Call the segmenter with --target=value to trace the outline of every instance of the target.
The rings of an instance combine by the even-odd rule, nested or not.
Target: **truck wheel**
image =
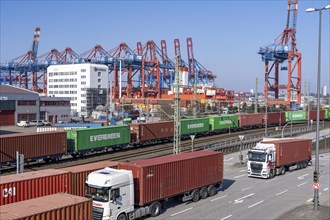
[[[119,215],[117,219],[118,220],[127,220],[127,217],[125,213],[123,213]]]
[[[155,202],[151,204],[150,209],[150,213],[151,217],[155,217],[159,215],[161,212],[161,204],[159,202]]]
[[[208,195],[211,197],[215,195],[216,194],[216,190],[214,185],[210,185],[208,188]]]
[[[207,188],[205,187],[203,187],[200,191],[200,198],[203,199],[207,198],[208,194]]]
[[[274,176],[274,170],[270,170],[269,177],[269,179],[272,179]]]
[[[197,202],[199,200],[200,196],[199,190],[197,189],[195,190],[194,190],[192,194],[193,194],[192,200],[193,202]]]
[[[284,165],[281,169],[281,175],[284,175],[286,172],[286,167]]]
[[[306,161],[303,162],[303,167],[306,168],[308,166],[308,162]]]

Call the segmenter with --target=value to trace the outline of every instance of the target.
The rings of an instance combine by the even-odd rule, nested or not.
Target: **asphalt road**
[[[272,180],[247,177],[245,163],[243,166],[238,163],[238,153],[225,155],[225,168],[223,189],[214,196],[200,201],[196,203],[181,203],[174,201],[169,201],[165,212],[155,219],[251,219],[276,219],[282,214],[300,205],[309,204],[313,206],[312,202],[314,191],[312,187],[313,177],[314,165],[298,170],[292,169],[284,175],[274,177]],[[320,204],[330,206],[329,191],[329,181],[330,153],[320,154]],[[247,155],[245,150],[242,155]]]

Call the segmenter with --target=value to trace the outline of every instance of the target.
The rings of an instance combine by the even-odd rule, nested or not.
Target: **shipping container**
[[[65,171],[70,172],[70,181],[71,187],[70,185],[70,190],[68,193],[79,196],[84,196],[84,190],[85,184],[88,174],[95,171],[106,167],[113,168],[117,168],[118,166],[118,162],[110,161],[102,161],[100,162],[92,163],[81,165],[69,167],[61,169]]]
[[[4,135],[0,135],[0,165],[10,162],[14,162],[16,159],[16,152],[17,150],[20,154],[24,154],[24,158],[27,160],[34,159],[38,159],[52,157],[59,157],[66,153],[67,149],[66,132],[38,132],[36,133],[24,133]]]
[[[124,146],[130,143],[130,130],[129,126],[125,125],[116,125],[112,126],[108,126],[97,128],[92,128],[72,130],[67,130],[68,152],[84,152],[94,150],[102,150],[106,148],[115,148],[120,146]]]
[[[194,119],[182,119],[181,122],[181,135],[196,134],[201,133],[205,133],[209,131],[209,118],[196,118]]]
[[[267,115],[268,116],[267,119],[267,124],[270,125],[275,125],[284,124],[286,121],[285,112],[268,112]],[[263,124],[265,124],[266,115],[264,112],[263,120]]]
[[[237,117],[238,115],[239,126],[242,128],[246,128],[261,127],[263,124],[263,114],[261,113],[257,113],[255,114],[238,114]]]
[[[312,141],[309,139],[301,139],[295,138],[293,139],[273,140],[267,141],[263,141],[260,143],[269,143],[274,144],[276,149],[276,166],[278,167],[293,164],[297,162],[306,161],[307,161],[311,160],[312,146]]]
[[[328,110],[325,110],[325,119],[328,119],[326,120],[330,119],[330,109],[326,109]]]
[[[302,110],[298,110],[300,111],[289,111],[285,112],[286,116],[286,121],[288,122],[292,120],[293,121],[302,121],[306,120],[306,112]]]
[[[118,167],[120,169],[131,170],[134,178],[135,203],[141,206],[152,203],[154,201],[161,200],[172,197],[176,195],[181,195],[186,192],[206,186],[220,184],[223,180],[223,153],[219,152],[203,151],[195,151],[197,152],[186,153],[166,156],[150,159],[134,161],[126,163],[120,163]]]
[[[220,116],[213,116],[209,117],[209,120],[210,130],[214,130],[229,129],[229,128],[233,129],[238,127],[238,116],[236,115],[224,115]]]
[[[174,135],[174,122],[172,121],[161,121],[159,122],[151,122],[136,124],[131,124],[131,131],[136,135],[136,139],[134,142],[138,144],[141,143],[153,141],[160,141],[166,139],[172,138]]]
[[[56,194],[50,195],[43,197],[37,198],[12,204],[1,206],[0,211],[0,219],[25,220],[29,219],[34,220],[52,220],[56,219],[60,220],[88,220],[92,219],[92,200],[85,198],[63,193]]]
[[[70,173],[63,170],[47,169],[43,170],[3,176],[0,179],[0,186],[1,196],[0,205],[4,205],[21,201],[31,199],[61,192],[70,192]]]
[[[308,113],[309,115],[309,120],[315,120],[316,122],[317,118],[317,110],[313,110],[308,112],[306,112],[306,119],[308,119]],[[324,110],[320,110],[320,120],[324,119],[325,117],[325,112]]]
[[[87,128],[98,127],[102,127],[102,124],[100,123],[57,123],[56,122],[55,127],[72,127]]]

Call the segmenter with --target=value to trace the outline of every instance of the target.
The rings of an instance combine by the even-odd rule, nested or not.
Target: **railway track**
[[[49,163],[42,162],[36,163],[29,163],[24,167],[25,171],[32,171],[46,169],[58,169],[73,166],[91,163],[99,161],[110,160],[123,162],[128,161],[162,156],[172,154],[173,152],[173,142],[168,142],[166,143],[162,143],[139,147],[128,147],[119,151],[117,150],[99,153],[90,155],[86,155],[80,158],[73,158],[69,157],[65,159],[56,161]],[[249,147],[248,143],[253,143],[259,141],[262,137],[264,133],[264,128],[258,128],[260,129],[246,130],[228,133],[218,134],[210,136],[205,136],[194,139],[194,151],[206,149],[221,151],[225,153],[230,153],[238,150],[237,146],[239,143],[238,135],[244,135],[246,138],[244,148]],[[181,152],[186,152],[191,151],[191,147],[192,143],[190,139],[181,141]],[[16,173],[16,166],[7,166],[0,169],[0,173],[4,175]],[[296,134],[301,133],[301,128],[307,128],[305,124],[293,125],[294,133]],[[280,135],[280,132],[274,127],[268,128],[268,133],[275,137]],[[209,147],[217,143],[218,147],[219,148]],[[249,142],[248,139],[253,140]]]

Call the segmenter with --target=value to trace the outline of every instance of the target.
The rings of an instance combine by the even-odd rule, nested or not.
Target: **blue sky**
[[[34,29],[39,26],[41,30],[39,49],[39,55],[46,53],[55,48],[61,51],[67,47],[71,47],[78,55],[99,44],[108,51],[124,41],[134,50],[138,41],[145,43],[149,40],[153,40],[160,46],[160,40],[166,40],[169,57],[174,59],[174,39],[179,38],[181,45],[181,53],[186,61],[186,38],[192,36],[195,58],[207,68],[217,74],[216,83],[217,87],[239,91],[248,91],[255,86],[255,78],[259,76],[259,91],[263,90],[264,70],[264,64],[257,52],[260,46],[269,45],[285,29],[287,14],[287,0],[229,1],[221,0],[215,1],[83,1],[6,1],[1,0],[1,63],[23,54],[30,50]],[[297,24],[297,46],[302,55],[302,82],[310,82],[312,92],[316,90],[318,34],[318,13],[306,13],[305,10],[310,7],[320,8],[330,4],[329,0],[317,0],[311,1],[299,0]],[[330,87],[329,56],[330,47],[329,32],[330,10],[323,11],[322,40],[322,79],[321,84]],[[287,73],[283,72],[280,76],[281,83],[286,83]]]

